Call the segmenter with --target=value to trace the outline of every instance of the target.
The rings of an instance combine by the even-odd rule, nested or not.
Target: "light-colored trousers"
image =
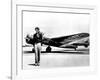
[[[40,61],[41,48],[42,49],[41,43],[37,43],[34,45],[35,53],[35,63],[39,63]]]

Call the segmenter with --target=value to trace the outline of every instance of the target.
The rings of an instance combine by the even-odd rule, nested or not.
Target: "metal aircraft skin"
[[[79,34],[75,34],[66,36],[57,37],[53,38],[49,38],[43,37],[43,39],[42,44],[47,45],[48,45],[47,49],[45,50],[47,51],[51,51],[52,50],[47,50],[49,46],[50,47],[51,46],[62,48],[72,48],[76,50],[77,47],[80,46],[88,47],[89,45],[89,33],[77,33]],[[29,44],[33,45],[34,42],[33,41],[34,38],[33,38],[28,35],[27,35],[25,39],[27,44]]]

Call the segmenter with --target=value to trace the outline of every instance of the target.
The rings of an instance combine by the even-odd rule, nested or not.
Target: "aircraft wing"
[[[65,36],[52,38],[48,38],[44,37],[42,43],[46,45],[57,47],[66,48],[75,48],[76,46],[77,44],[77,46],[80,45],[84,45],[88,43],[89,43],[89,33],[80,33],[78,34],[77,34]],[[33,43],[33,39],[28,36],[27,35],[26,42],[26,43],[31,44]]]
[[[62,43],[67,43],[77,40],[84,38],[89,37],[89,33],[78,33],[80,34],[76,34],[67,36],[58,37],[54,38],[51,38],[51,40]]]
[[[80,33],[78,34],[77,34],[66,36],[54,38],[50,39],[53,41],[60,44],[59,47],[65,48],[69,48],[67,47],[72,48],[73,48],[77,46],[84,45],[86,48],[88,44],[89,46],[89,33]]]

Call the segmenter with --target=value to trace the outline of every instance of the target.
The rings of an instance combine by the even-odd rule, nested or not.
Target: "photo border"
[[[33,5],[26,5],[24,4],[22,5],[22,4],[16,4],[16,26],[15,27],[16,28],[16,53],[15,54],[13,54],[13,43],[14,43],[13,36],[12,34],[13,34],[13,29],[12,26],[14,25],[12,23],[13,21],[12,20],[13,20],[13,16],[12,16],[14,13],[13,13],[13,9],[12,8],[13,8],[13,6],[11,6],[11,23],[12,25],[11,25],[11,44],[12,46],[11,46],[11,50],[12,52],[11,52],[11,76],[12,76],[12,80],[15,78],[20,74],[18,74],[18,71],[19,70],[17,65],[18,65],[18,60],[17,60],[18,59],[18,54],[17,54],[17,51],[18,49],[17,49],[18,44],[17,44],[18,43],[17,40],[18,38],[17,38],[18,35],[17,34],[18,33],[18,29],[17,28],[18,25],[17,25],[17,15],[19,14],[17,13],[18,8],[17,8],[18,6],[36,6],[36,7],[68,8],[68,7],[63,7],[62,5],[61,7],[58,6],[52,6],[52,5],[51,6],[46,6],[44,5],[44,6],[41,6],[41,4],[39,5],[39,4],[35,5],[33,4]],[[88,9],[88,10],[92,10],[92,15],[94,15],[96,17],[96,8],[95,7],[92,7],[90,8],[90,5],[89,8],[85,8],[83,7],[83,8],[79,7],[77,9]],[[16,56],[16,60],[15,60],[16,62],[15,63],[16,63],[16,68],[12,68],[15,67],[15,66],[13,66],[14,64],[13,64],[13,61],[14,59],[13,59],[13,55],[15,55]],[[76,8],[73,7],[69,7],[70,8],[76,9]],[[95,23],[94,20],[92,21],[94,24],[91,24],[94,25]],[[21,12],[22,14],[21,15],[23,15],[23,12],[24,10],[22,10],[22,12]],[[22,16],[22,19],[23,19],[23,16]],[[10,3],[13,4],[13,3]],[[23,39],[22,39],[23,42]],[[13,73],[15,73],[13,74]],[[95,13],[95,14],[94,14]],[[22,25],[23,26],[23,25]],[[22,27],[23,28],[23,27]],[[92,27],[93,28],[93,27]],[[23,29],[22,30],[23,30]],[[22,61],[23,62],[23,61]],[[16,69],[16,70],[15,70]]]

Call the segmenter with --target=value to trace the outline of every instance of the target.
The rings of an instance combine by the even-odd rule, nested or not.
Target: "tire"
[[[86,49],[88,46],[88,45],[84,45]]]
[[[33,47],[32,52],[36,52],[35,51]]]
[[[46,52],[51,52],[51,47],[47,47],[46,50]]]

